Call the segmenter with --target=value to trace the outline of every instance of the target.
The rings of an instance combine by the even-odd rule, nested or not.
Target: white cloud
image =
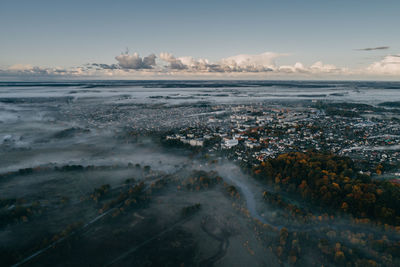
[[[310,67],[311,72],[316,73],[326,73],[324,74],[333,73],[344,73],[345,71],[345,69],[343,69],[339,68],[334,65],[330,64],[325,64],[320,61],[316,62],[312,65]]]
[[[284,56],[284,54],[280,54],[268,52],[263,53],[255,55],[243,54],[230,57],[222,59],[220,62],[221,66],[227,67],[233,71],[256,72],[270,71],[276,69],[275,59],[279,57]]]
[[[389,55],[384,57],[381,61],[375,62],[370,65],[367,67],[367,71],[369,74],[376,75],[387,75],[400,76],[400,54],[396,55]]]
[[[180,70],[187,69],[188,67],[187,65],[183,63],[180,59],[174,57],[172,54],[168,53],[160,53],[160,59],[164,61],[169,63],[169,68],[175,70]]]
[[[284,73],[310,73],[310,70],[305,67],[302,63],[298,62],[293,65],[294,66],[290,65],[285,65],[278,67],[278,71]]]

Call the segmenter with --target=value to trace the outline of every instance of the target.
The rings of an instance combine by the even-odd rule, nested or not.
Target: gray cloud
[[[160,59],[164,61],[169,63],[169,64],[168,68],[174,70],[181,70],[189,68],[186,66],[188,65],[183,64],[181,60],[174,57],[172,54],[168,53],[161,53],[160,55]]]
[[[89,66],[89,67],[93,66],[98,68],[99,69],[106,69],[110,70],[119,69],[121,68],[116,64],[110,64],[98,63],[94,63]]]
[[[153,54],[152,54],[148,56],[143,58],[143,64],[144,68],[151,68],[156,65],[156,60],[155,62],[156,56]]]
[[[389,46],[379,46],[381,47],[366,48],[358,49],[356,50],[363,51],[367,51],[382,50],[386,50],[390,48]]]
[[[149,56],[141,58],[137,53],[130,55],[128,53],[124,53],[114,58],[118,61],[118,65],[123,69],[139,70],[142,69],[152,69],[156,64],[156,60],[155,62],[156,57],[154,54],[150,54]]]

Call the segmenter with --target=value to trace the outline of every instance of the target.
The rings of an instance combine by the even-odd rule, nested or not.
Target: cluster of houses
[[[166,139],[173,139],[192,146],[204,147],[206,139],[218,138],[219,143],[205,148],[210,152],[224,151],[224,154],[235,160],[257,163],[285,152],[294,151],[305,151],[309,149],[331,151],[338,154],[366,160],[372,162],[383,162],[394,163],[400,160],[400,122],[392,120],[386,121],[364,117],[352,117],[328,116],[323,111],[310,107],[288,109],[268,108],[257,105],[230,106],[230,110],[226,110],[224,117],[215,118],[210,116],[203,125],[197,128],[187,128],[176,134],[167,136]]]
[[[178,134],[168,135],[166,136],[166,140],[174,140],[182,142],[183,144],[187,144],[194,147],[202,147],[204,144],[204,140],[207,140],[211,138],[211,136],[206,135],[200,138],[199,137],[195,137],[194,134],[190,133],[186,134]]]

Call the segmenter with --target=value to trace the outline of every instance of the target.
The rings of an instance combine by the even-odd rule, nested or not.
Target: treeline
[[[383,102],[379,104],[378,105],[378,106],[391,107],[396,107],[400,108],[400,101],[396,101],[392,102],[388,101],[390,102]]]
[[[121,168],[134,168],[139,169],[143,167],[139,164],[128,163],[128,165],[107,165],[101,166],[89,165],[85,166],[77,164],[70,165],[54,166],[41,166],[25,168],[21,168],[15,171],[12,171],[0,174],[0,179],[4,178],[8,178],[20,175],[28,175],[38,173],[48,172],[55,171],[61,172],[80,171],[103,170],[111,170]],[[149,171],[150,166],[143,166],[144,171]]]
[[[222,182],[223,180],[216,172],[212,171],[208,172],[201,170],[194,170],[189,176],[189,177],[183,180],[177,187],[178,190],[185,189],[191,191],[195,191],[206,190],[213,187],[218,184]]]
[[[379,181],[373,180],[368,176],[359,173],[351,159],[346,157],[341,157],[331,154],[327,154],[312,152],[303,153],[297,152],[292,152],[283,154],[273,159],[269,159],[258,166],[253,168],[253,172],[256,177],[266,182],[275,184],[277,190],[283,190],[298,196],[326,210],[337,211],[351,214],[358,218],[366,218],[381,223],[389,224],[395,226],[400,224],[400,186],[386,181]]]
[[[22,199],[4,199],[0,198],[0,228],[12,223],[24,222],[28,222],[30,217],[37,213],[42,213],[42,208],[39,201],[36,201],[32,203],[26,203],[26,200]]]
[[[358,112],[350,110],[339,109],[332,107],[330,107],[325,109],[326,114],[330,116],[334,116],[349,117],[360,117],[360,115]]]

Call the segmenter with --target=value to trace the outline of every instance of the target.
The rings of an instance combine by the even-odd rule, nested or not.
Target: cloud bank
[[[237,75],[244,74],[283,74],[281,75],[290,74],[345,74],[346,70],[330,64],[325,64],[320,61],[316,62],[308,67],[299,62],[292,65],[280,65],[276,64],[275,60],[281,57],[289,56],[288,54],[284,54],[269,52],[258,54],[242,54],[225,58],[213,63],[206,59],[196,59],[192,57],[176,57],[169,53],[161,53],[159,58],[167,64],[163,70],[167,72],[204,73],[237,74]]]
[[[272,71],[276,67],[274,59],[283,55],[275,53],[268,52],[256,55],[252,55],[244,54],[221,59],[220,61],[213,63],[206,59],[196,59],[192,57],[176,57],[169,53],[160,53],[160,59],[169,64],[165,67],[170,70],[185,70],[191,72],[215,72],[219,73],[240,72],[265,72]]]
[[[111,64],[97,63],[92,63],[77,67],[67,68],[50,68],[27,65],[14,65],[0,71],[0,78],[4,80],[8,77],[21,78],[41,77],[58,78],[89,78],[94,77],[99,78],[116,77],[114,78],[155,79],[169,78],[182,79],[188,78],[193,79],[200,78],[233,79],[237,78],[262,79],[344,79],[376,77],[395,79],[400,79],[400,55],[387,55],[381,60],[372,63],[364,68],[352,69],[337,66],[319,61],[307,66],[300,62],[290,65],[278,65],[279,58],[291,56],[287,54],[268,52],[257,54],[242,54],[223,58],[214,62],[204,58],[195,58],[190,56],[178,57],[170,53],[164,52],[158,55],[152,54],[142,57],[137,52],[133,54],[123,53],[115,57],[116,62]],[[384,49],[379,47],[367,49]]]

